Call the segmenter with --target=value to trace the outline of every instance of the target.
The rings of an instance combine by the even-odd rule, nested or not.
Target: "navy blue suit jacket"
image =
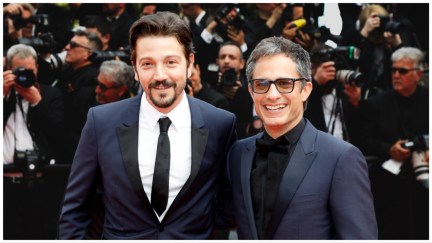
[[[299,140],[283,175],[269,224],[264,239],[377,239],[377,228],[367,166],[365,159],[361,152],[354,146],[330,135],[317,130],[310,122],[306,120],[306,126]],[[250,180],[252,165],[256,148],[256,139],[262,137],[263,132],[252,137],[237,141],[232,147],[228,156],[228,167],[233,193],[234,209],[239,239],[258,239],[251,196]]]
[[[142,94],[136,97],[105,105],[94,107],[89,110],[87,121],[82,132],[81,139],[72,166],[59,221],[59,239],[84,239],[90,219],[89,207],[92,195],[94,195],[97,183],[101,183],[102,187],[103,200],[105,205],[105,218],[102,238],[109,239],[204,239],[209,238],[215,222],[221,224],[229,221],[230,217],[228,210],[231,205],[231,192],[227,182],[223,183],[223,173],[226,168],[226,156],[230,147],[236,139],[235,128],[236,119],[234,115],[226,111],[214,107],[204,102],[188,96],[191,113],[192,127],[192,156],[191,175],[168,210],[162,222],[159,222],[144,191],[138,167],[138,119]]]

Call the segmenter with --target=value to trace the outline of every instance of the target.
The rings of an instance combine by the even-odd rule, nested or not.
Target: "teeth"
[[[286,105],[279,105],[275,106],[266,106],[264,107],[268,110],[278,110],[282,109],[286,107]]]

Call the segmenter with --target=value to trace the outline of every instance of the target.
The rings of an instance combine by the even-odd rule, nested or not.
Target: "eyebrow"
[[[163,58],[165,61],[165,59],[174,58],[181,59],[182,56],[180,55],[168,55]],[[154,60],[154,58],[149,56],[144,56],[140,58],[139,57],[138,62],[141,62],[142,60],[151,59],[149,60]]]

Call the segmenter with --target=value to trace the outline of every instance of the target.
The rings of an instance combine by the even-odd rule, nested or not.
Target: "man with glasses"
[[[102,44],[96,33],[77,31],[69,42],[65,48],[67,52],[65,59],[67,67],[61,74],[59,80],[55,85],[61,90],[63,95],[65,108],[65,119],[66,127],[64,147],[64,159],[66,163],[70,163],[72,159],[83,127],[86,120],[86,116],[89,108],[94,105],[95,95],[94,91],[96,87],[96,78],[98,74],[98,68],[92,63],[91,59],[93,51],[97,51],[101,50]]]
[[[246,66],[246,75],[249,81],[249,91],[254,100],[256,113],[263,121],[265,131],[252,137],[234,143],[228,156],[228,169],[233,192],[234,211],[239,239],[277,239],[282,240],[320,239],[377,239],[376,223],[366,161],[361,152],[352,145],[316,129],[303,115],[307,100],[312,90],[309,54],[300,46],[282,37],[271,37],[261,41],[252,52]]]
[[[404,47],[399,49],[392,54],[392,81],[393,89],[376,95],[365,102],[363,122],[363,128],[361,132],[363,136],[363,150],[365,154],[379,157],[371,167],[370,171],[379,231],[379,239],[428,239],[429,235],[428,204],[428,189],[424,188],[416,178],[412,162],[413,151],[404,147],[405,143],[417,136],[429,134],[429,92],[427,88],[418,84],[423,74],[423,65],[424,55],[419,49],[411,47]],[[428,164],[428,158],[423,158],[424,162]]]
[[[96,96],[96,100],[98,104],[104,104],[114,102],[131,97],[129,88],[134,81],[134,77],[133,68],[122,61],[118,60],[110,60],[102,63],[102,64],[99,70],[99,74],[97,78],[98,83],[95,90]]]

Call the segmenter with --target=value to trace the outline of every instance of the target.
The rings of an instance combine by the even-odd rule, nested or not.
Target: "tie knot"
[[[158,122],[159,122],[160,130],[161,134],[163,132],[167,132],[169,127],[171,124],[171,122],[169,118],[167,117],[163,118],[160,118]]]

